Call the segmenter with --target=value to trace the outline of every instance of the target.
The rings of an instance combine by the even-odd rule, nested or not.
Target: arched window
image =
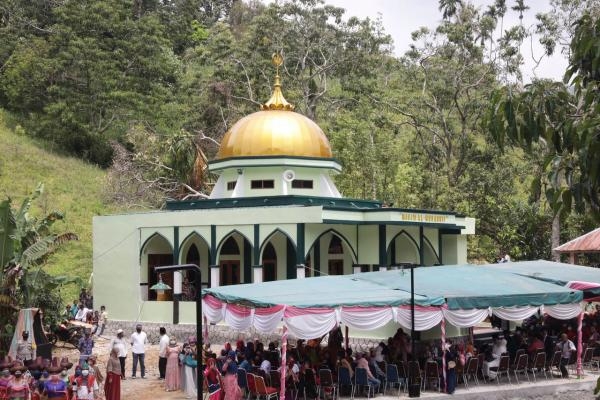
[[[328,253],[331,254],[343,254],[343,250],[342,243],[341,239],[336,235],[333,235],[330,242],[329,247]]]
[[[239,247],[235,239],[231,236],[225,241],[225,242],[222,246],[222,248],[220,254],[223,255],[239,255],[240,253]]]

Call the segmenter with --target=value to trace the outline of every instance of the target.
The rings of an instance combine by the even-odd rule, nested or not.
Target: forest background
[[[439,0],[440,24],[434,29],[422,28],[412,34],[413,44],[407,53],[397,57],[380,20],[348,16],[343,9],[315,0],[270,2],[231,0],[3,0],[0,4],[0,143],[4,149],[0,158],[0,189],[6,217],[0,227],[2,287],[22,305],[44,305],[72,301],[92,271],[92,215],[162,207],[166,199],[201,198],[209,194],[214,177],[205,169],[226,130],[269,98],[273,78],[272,53],[281,52],[285,59],[281,74],[286,98],[323,128],[344,170],[335,180],[344,196],[380,200],[393,207],[451,210],[477,219],[476,234],[468,240],[470,262],[493,262],[507,253],[515,260],[556,258],[550,249],[597,226],[599,213],[600,150],[597,85],[600,80],[600,4],[598,0],[550,0],[552,12],[537,15],[535,26],[504,26],[507,12],[522,16],[530,11],[526,1],[490,0],[488,5],[475,7],[467,0]],[[562,52],[570,59],[564,82],[538,80],[524,86],[520,70],[525,55],[520,51],[536,34],[547,53]],[[30,295],[63,287],[58,298]],[[9,227],[22,235],[12,235],[9,258],[7,241]],[[595,264],[599,258],[583,257],[581,263]]]

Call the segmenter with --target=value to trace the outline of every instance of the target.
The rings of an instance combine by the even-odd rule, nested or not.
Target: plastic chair
[[[527,378],[528,382],[530,382],[529,376],[528,373],[528,355],[524,353],[521,353],[512,368],[517,384],[519,384],[518,374],[520,373],[524,373]]]
[[[552,372],[552,368],[555,368],[560,376],[562,376],[562,374],[560,370],[561,352],[562,351],[555,351],[550,361],[547,365],[546,367],[550,370],[551,376],[552,377],[554,377],[554,374]]]
[[[409,361],[408,364],[408,368],[407,375],[409,382],[409,384],[417,384],[421,385],[423,381],[422,380],[422,375],[419,362],[417,361]]]
[[[325,396],[327,390],[331,391],[332,399],[336,399],[336,397],[339,397],[337,384],[333,380],[332,372],[328,369],[320,369],[318,373],[319,375],[319,385],[317,389],[317,400],[321,392],[321,390]]]
[[[507,378],[509,384],[511,384],[509,372],[510,361],[510,357],[508,355],[504,355],[500,357],[500,362],[498,367],[494,367],[490,368],[491,370],[496,371],[497,375],[496,374],[496,379],[499,386],[500,383],[500,378],[502,374],[505,374]]]
[[[593,365],[593,357],[595,349],[596,348],[592,346],[588,346],[585,350],[582,357],[582,369],[584,369],[587,367],[591,372]]]
[[[221,396],[221,393],[222,389],[220,388],[216,390],[208,395],[208,400],[220,400]]]
[[[280,389],[281,385],[281,375],[279,371],[277,370],[272,369],[269,374],[270,380],[270,386],[276,388],[276,389]]]
[[[247,380],[248,394],[247,398],[248,400],[253,396],[257,397],[256,383],[256,375],[249,373],[247,375]]]
[[[397,365],[398,373],[401,384],[401,386],[406,393],[407,390],[408,376],[406,367],[404,363],[405,362],[399,361]]]
[[[400,377],[398,371],[398,367],[394,364],[387,364],[386,371],[386,380],[384,389],[384,393],[386,392],[388,385],[392,385],[397,384],[398,386],[398,397],[400,394],[400,392],[402,388],[402,383],[401,385]]]
[[[312,390],[310,389],[314,389],[314,393],[318,393],[318,386],[317,384],[315,375],[313,370],[311,369],[307,369],[303,372],[304,378],[304,387],[303,396],[305,400],[306,400],[307,396],[307,389]]]
[[[485,359],[485,355],[484,353],[480,353],[477,355],[478,363],[478,371],[479,375],[483,380],[485,377],[484,365]]]
[[[242,390],[245,395],[248,390],[248,386],[247,375],[246,371],[242,368],[238,368],[237,371],[237,379],[238,385]]]
[[[546,363],[546,353],[542,351],[536,354],[533,362],[532,367],[533,368],[532,373],[534,378],[534,382],[536,382],[536,373],[543,372],[544,376],[546,380],[548,379],[546,373],[545,369]]]
[[[479,367],[478,361],[479,361],[477,357],[471,357],[467,362],[467,366],[463,370],[463,381],[465,385],[465,388],[468,388],[468,381],[469,377],[473,378],[477,386],[479,383],[477,375]]]
[[[266,385],[264,378],[261,376],[255,376],[255,382],[257,399],[263,397],[267,400],[274,398],[277,399],[278,395],[278,391],[276,388]]]
[[[519,359],[522,354],[526,354],[526,353],[525,349],[521,348],[520,348],[516,350],[514,359],[512,360],[513,362],[511,367],[512,367],[513,370],[516,366]]]
[[[373,397],[375,397],[375,387],[368,379],[368,374],[366,368],[356,368],[355,373],[355,384],[357,388],[362,387],[367,387],[367,399],[369,398],[372,390]]]
[[[429,382],[430,385],[432,380],[437,383],[438,392],[442,391],[441,390],[441,381],[437,362],[433,361],[427,361],[425,368],[425,372],[423,388],[424,390]]]
[[[341,388],[343,386],[350,386],[351,390],[350,395],[352,399],[354,396],[354,384],[352,380],[350,375],[350,371],[345,367],[339,367],[338,370],[338,388]]]

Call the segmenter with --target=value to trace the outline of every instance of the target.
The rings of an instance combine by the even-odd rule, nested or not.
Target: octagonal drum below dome
[[[218,153],[216,159],[222,159],[242,157],[275,156],[305,157],[318,158],[332,158],[332,153],[329,141],[319,126],[308,118],[298,113],[290,111],[269,110],[256,112],[241,119],[225,134]]]

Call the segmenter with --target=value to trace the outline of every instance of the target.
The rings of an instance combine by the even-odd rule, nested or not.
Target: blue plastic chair
[[[375,396],[375,387],[368,379],[368,374],[366,368],[356,368],[355,373],[355,384],[357,388],[362,387],[367,387],[367,399],[370,398],[371,390],[374,398]]]
[[[355,397],[354,396],[354,383],[351,378],[350,373],[350,371],[345,367],[339,367],[338,370],[338,387],[340,388],[344,386],[350,386],[351,390],[351,398]]]
[[[389,363],[391,364],[387,364],[386,373],[386,381],[385,383],[384,394],[387,389],[388,385],[392,386],[393,388],[393,385],[398,385],[398,395],[399,397],[400,393],[402,387],[399,375],[397,366],[394,364]]]

